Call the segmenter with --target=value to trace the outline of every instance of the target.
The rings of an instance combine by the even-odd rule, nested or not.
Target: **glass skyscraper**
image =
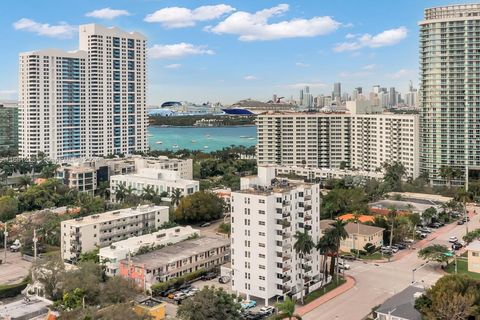
[[[480,168],[480,18],[480,4],[469,4],[467,5],[453,5],[426,9],[424,19],[420,24],[420,68],[421,76],[420,99],[421,113],[420,122],[421,126],[420,141],[421,148],[420,161],[421,171],[428,174],[432,184],[441,184],[450,183],[463,186],[469,171],[473,172]],[[442,166],[449,167],[457,174],[446,176],[441,173]]]

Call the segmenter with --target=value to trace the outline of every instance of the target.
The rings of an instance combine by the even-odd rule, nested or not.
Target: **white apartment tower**
[[[319,225],[320,217],[320,186],[316,184],[275,179],[275,166],[260,166],[258,170],[258,176],[242,178],[241,185],[241,191],[231,193],[231,250],[232,286],[233,290],[250,298],[254,297],[265,299],[265,303],[277,296],[291,295],[298,298],[303,286],[313,288],[319,286],[322,278],[320,274],[319,252],[314,250],[302,260],[293,247],[295,240],[294,236],[297,231],[303,232],[307,230],[316,244],[320,235]]]
[[[20,155],[24,157],[34,156],[41,152],[52,158],[71,157],[87,156],[88,134],[87,128],[88,106],[88,98],[86,94],[87,82],[87,53],[83,51],[67,52],[55,49],[48,49],[21,53],[19,59],[19,147]]]
[[[19,97],[20,156],[25,157],[35,156],[41,151],[51,158],[104,156],[118,153],[131,154],[134,150],[143,151],[147,149],[146,79],[146,37],[136,32],[126,32],[117,28],[108,28],[94,24],[79,26],[79,51],[69,52],[53,49],[29,52],[20,54]]]

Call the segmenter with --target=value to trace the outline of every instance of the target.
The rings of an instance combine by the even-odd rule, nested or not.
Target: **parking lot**
[[[31,262],[21,259],[21,252],[13,252],[7,251],[7,260],[2,262],[0,266],[0,284],[6,285],[18,283],[22,281],[28,274],[31,267]],[[4,260],[4,250],[0,250],[0,259]]]

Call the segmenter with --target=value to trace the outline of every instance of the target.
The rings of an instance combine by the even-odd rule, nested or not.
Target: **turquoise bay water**
[[[256,126],[224,127],[170,127],[150,126],[148,139],[151,150],[172,150],[179,149],[202,150],[206,152],[220,150],[225,147],[232,145],[254,146],[257,142],[256,135]],[[173,146],[178,144],[178,149]],[[163,142],[161,144],[157,143],[159,141]]]

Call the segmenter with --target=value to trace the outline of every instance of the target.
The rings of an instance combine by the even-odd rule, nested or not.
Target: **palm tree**
[[[182,193],[183,192],[179,189],[177,188],[173,190],[171,194],[171,204],[175,206],[178,206],[183,196]]]
[[[328,232],[325,235],[321,237],[316,245],[316,248],[322,256],[322,264],[321,268],[323,275],[323,283],[326,283],[328,279],[328,273],[327,269],[328,263],[328,256],[332,257],[335,253],[336,249],[336,246],[331,235],[330,237]]]
[[[129,186],[125,188],[125,194],[126,196],[130,196],[133,195],[136,190],[137,189],[133,188],[130,184]]]
[[[471,194],[463,188],[460,188],[457,192],[456,197],[463,205],[464,217],[466,218],[468,214],[466,207],[466,202],[471,200]],[[468,219],[465,224],[466,226],[466,233],[468,233]]]
[[[451,187],[451,181],[453,178],[455,174],[454,168],[453,170],[452,167],[443,165],[440,169],[439,172],[440,177],[442,177],[446,182],[448,187]]]
[[[301,279],[301,301],[303,305],[304,287],[304,279],[303,274],[304,262],[305,255],[309,255],[315,246],[311,236],[309,235],[307,230],[305,228],[304,232],[297,231],[294,236],[295,240],[294,246],[293,246],[296,252],[301,258],[301,267],[300,271]]]
[[[397,218],[398,213],[396,209],[392,207],[392,208],[389,209],[388,216],[389,219],[391,224],[390,227],[390,237],[389,241],[390,247],[392,246],[393,238],[394,227],[396,216]]]
[[[103,181],[97,186],[97,190],[96,191],[98,195],[105,199],[108,199],[110,196],[110,191],[109,182],[107,181]]]
[[[333,241],[335,244],[335,254],[332,258],[331,265],[331,273],[333,277],[334,270],[335,264],[337,267],[337,282],[338,280],[338,263],[336,263],[336,258],[337,260],[339,255],[340,249],[340,245],[341,241],[345,239],[349,236],[347,231],[345,229],[346,224],[347,226],[347,222],[337,219],[329,225],[333,228],[328,229],[329,233],[329,237],[333,238],[329,241]]]
[[[115,192],[115,199],[120,202],[123,202],[125,198],[126,194],[126,188],[124,184],[119,184],[116,189]]]
[[[147,185],[147,186],[143,188],[141,196],[142,199],[148,201],[152,201],[154,197],[156,192],[153,186],[149,185]]]
[[[295,301],[288,297],[282,302],[274,304],[276,306],[278,310],[278,314],[271,318],[278,320],[288,318],[289,320],[293,319],[302,320],[301,316],[295,313]]]
[[[41,176],[46,179],[54,177],[57,169],[61,166],[58,166],[60,165],[50,162],[43,166],[43,167],[41,170]]]
[[[32,184],[32,180],[30,176],[24,175],[19,178],[19,180],[18,185],[20,190],[24,190],[26,189]]]

